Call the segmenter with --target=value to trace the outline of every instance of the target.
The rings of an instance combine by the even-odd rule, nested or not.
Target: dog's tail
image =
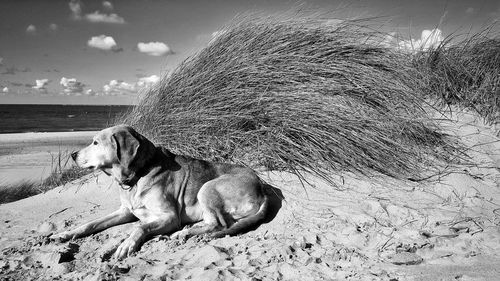
[[[231,236],[255,229],[258,225],[258,224],[263,222],[266,218],[270,204],[270,200],[268,195],[264,194],[264,200],[259,209],[256,213],[250,216],[243,218],[239,220],[228,228],[220,231],[214,232],[211,236],[214,238],[219,238],[223,237],[227,235]]]

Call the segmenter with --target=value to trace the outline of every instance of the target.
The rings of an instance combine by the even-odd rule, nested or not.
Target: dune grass
[[[492,31],[499,26],[495,24],[475,34],[468,34],[463,38],[453,35],[445,39],[438,47],[425,52],[418,53],[415,57],[415,63],[420,72],[425,76],[424,85],[426,94],[441,102],[441,105],[454,105],[474,111],[484,118],[487,123],[494,124],[500,122],[500,34]]]
[[[434,121],[426,112],[429,108],[424,100],[423,87],[410,55],[388,47],[382,44],[387,35],[370,29],[371,22],[367,20],[334,20],[313,16],[283,14],[270,16],[250,15],[237,19],[220,31],[208,46],[184,61],[168,76],[163,77],[157,86],[146,91],[136,107],[118,121],[134,126],[145,135],[174,152],[208,160],[226,161],[275,170],[288,170],[300,176],[305,172],[311,172],[329,181],[339,172],[351,172],[363,175],[383,174],[402,179],[418,178],[455,153],[453,141],[440,132]]]
[[[19,182],[5,184],[0,184],[0,204],[5,203],[16,201],[25,198],[41,193],[41,191],[37,188],[38,184],[33,181],[24,180]]]

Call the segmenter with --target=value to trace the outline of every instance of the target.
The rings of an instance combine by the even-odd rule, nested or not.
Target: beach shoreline
[[[70,132],[36,132],[14,133],[0,133],[0,145],[2,144],[16,142],[37,142],[44,141],[46,142],[62,140],[75,140],[79,138],[92,136],[98,131],[72,131]]]
[[[65,166],[71,166],[73,162],[68,160],[69,154],[73,151],[88,144],[97,131],[78,131],[76,132],[43,132],[21,133],[12,133],[0,134],[0,184],[6,184],[24,181],[37,181],[42,180],[51,173],[54,165],[59,164],[59,160],[62,160]]]

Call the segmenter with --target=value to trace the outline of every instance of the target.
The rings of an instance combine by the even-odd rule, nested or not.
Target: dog
[[[270,201],[264,191],[263,182],[252,169],[243,166],[221,163],[213,163],[184,156],[176,155],[162,147],[156,146],[146,138],[127,125],[119,125],[99,131],[88,146],[70,155],[79,167],[102,171],[116,180],[120,186],[120,208],[108,215],[80,226],[71,230],[52,235],[50,239],[62,242],[90,235],[114,226],[140,220],[141,224],[134,228],[129,237],[123,241],[114,253],[114,258],[121,259],[134,253],[146,239],[156,235],[169,235],[186,238],[196,235],[207,234],[214,238],[238,234],[250,228],[254,228],[265,220]],[[180,229],[189,224],[195,224],[190,228]]]

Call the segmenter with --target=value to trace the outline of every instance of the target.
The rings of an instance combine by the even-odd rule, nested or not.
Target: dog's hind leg
[[[186,234],[186,238],[188,238],[192,236],[203,234],[215,231],[221,228],[217,218],[217,214],[213,211],[209,211],[204,213],[203,223],[201,225],[192,227],[188,229],[187,230]]]
[[[215,190],[214,186],[216,182],[214,181],[209,181],[201,188],[197,196],[200,208],[201,208],[203,220],[201,224],[190,228],[185,231],[182,236],[188,237],[212,232],[228,228],[228,223],[223,212],[223,201],[220,197],[219,193]]]
[[[184,229],[176,232],[177,233],[172,234],[171,238],[178,238],[187,239],[193,236],[219,231],[227,228],[227,224],[222,213],[218,210],[204,210],[203,215],[203,220],[195,224],[189,228]]]
[[[227,228],[228,224],[226,223],[226,219],[225,219],[223,214],[221,210],[221,209],[216,208],[218,209],[215,209],[215,210],[217,217],[218,220],[223,229]]]

